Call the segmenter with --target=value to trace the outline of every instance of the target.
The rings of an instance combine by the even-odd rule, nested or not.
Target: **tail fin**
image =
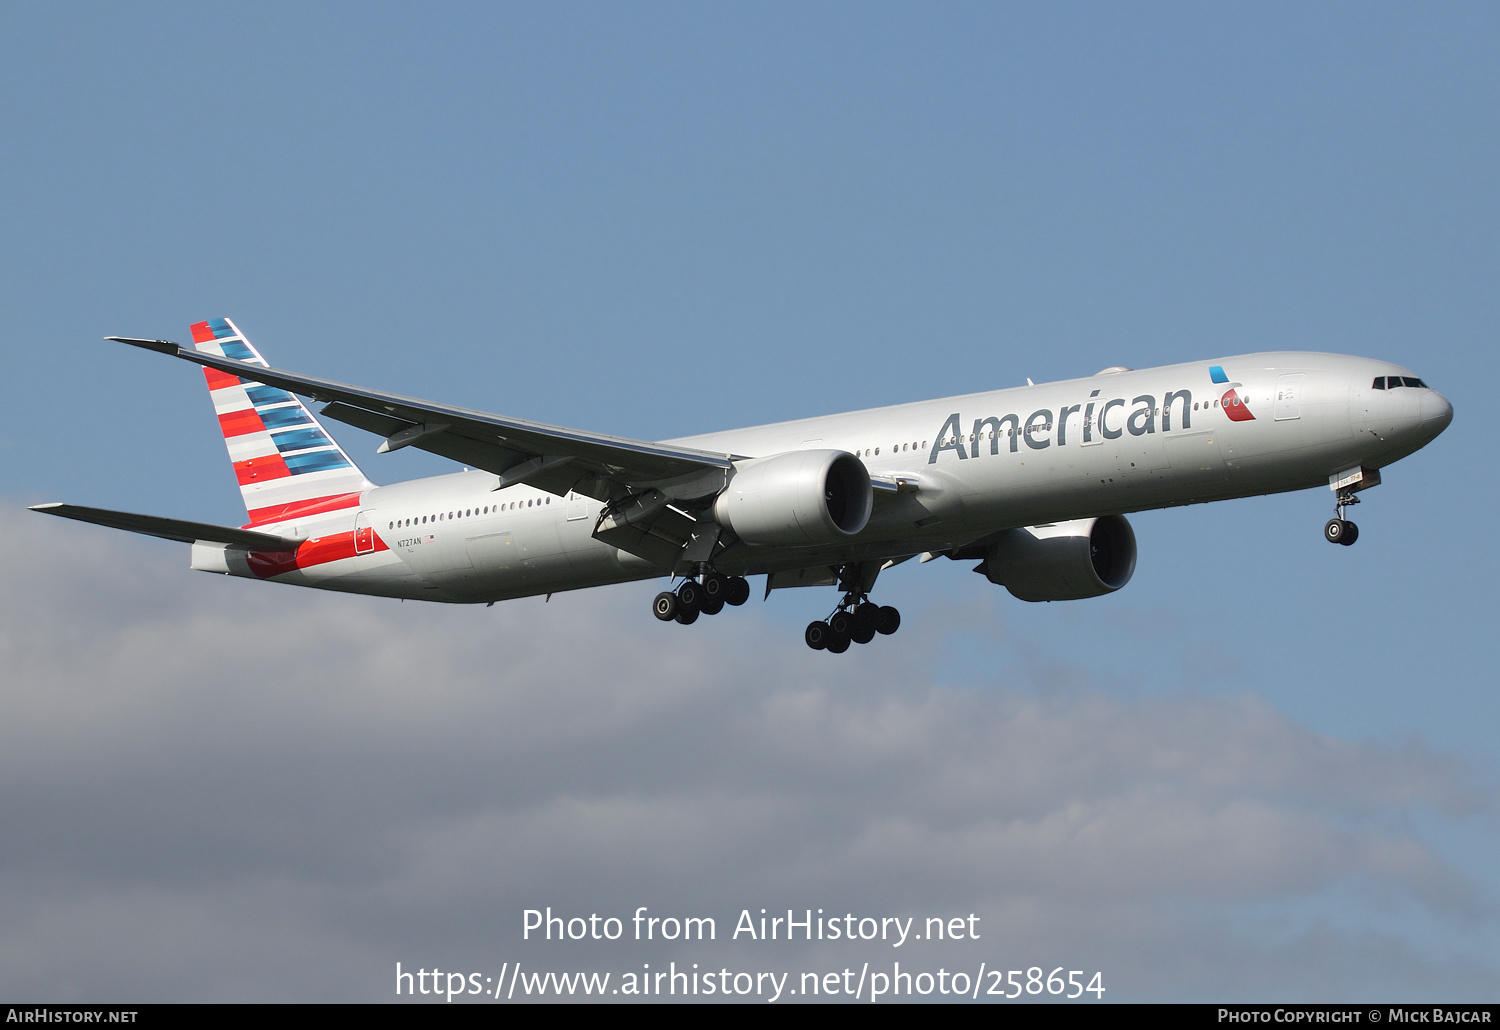
[[[204,372],[252,527],[320,513],[358,507],[361,493],[373,485],[293,394],[205,367]],[[266,366],[265,362],[230,319],[215,319],[191,325],[192,339],[197,350]]]

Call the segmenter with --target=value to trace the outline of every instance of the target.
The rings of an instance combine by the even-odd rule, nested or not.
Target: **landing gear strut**
[[[1326,523],[1324,529],[1325,539],[1332,543],[1351,545],[1357,541],[1359,531],[1356,524],[1344,518],[1346,506],[1361,503],[1359,498],[1353,491],[1339,490],[1335,506],[1336,517]]]

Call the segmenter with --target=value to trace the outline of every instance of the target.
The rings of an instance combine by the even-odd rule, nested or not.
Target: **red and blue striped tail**
[[[361,493],[373,486],[294,394],[205,367],[204,373],[252,527],[359,506]],[[265,362],[230,319],[214,319],[191,325],[193,344],[200,351],[264,366]]]

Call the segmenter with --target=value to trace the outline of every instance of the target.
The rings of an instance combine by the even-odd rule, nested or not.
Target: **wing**
[[[322,402],[321,414],[386,438],[381,453],[410,445],[500,476],[497,489],[523,482],[560,496],[572,490],[609,502],[659,487],[674,497],[707,496],[723,488],[735,456],[597,434],[439,404],[235,360],[163,340],[106,337],[111,340],[163,353]]]

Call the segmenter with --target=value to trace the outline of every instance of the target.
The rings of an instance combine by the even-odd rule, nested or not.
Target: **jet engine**
[[[714,517],[747,543],[801,546],[838,542],[859,533],[867,524],[874,504],[870,475],[861,460],[849,452],[827,449],[788,452],[737,464],[732,480],[715,502]]]
[[[1072,600],[1108,594],[1125,586],[1134,573],[1137,551],[1134,533],[1124,516],[1108,516],[1007,530],[991,547],[984,561],[978,568],[992,583],[1006,587],[1015,597],[1028,601]]]

